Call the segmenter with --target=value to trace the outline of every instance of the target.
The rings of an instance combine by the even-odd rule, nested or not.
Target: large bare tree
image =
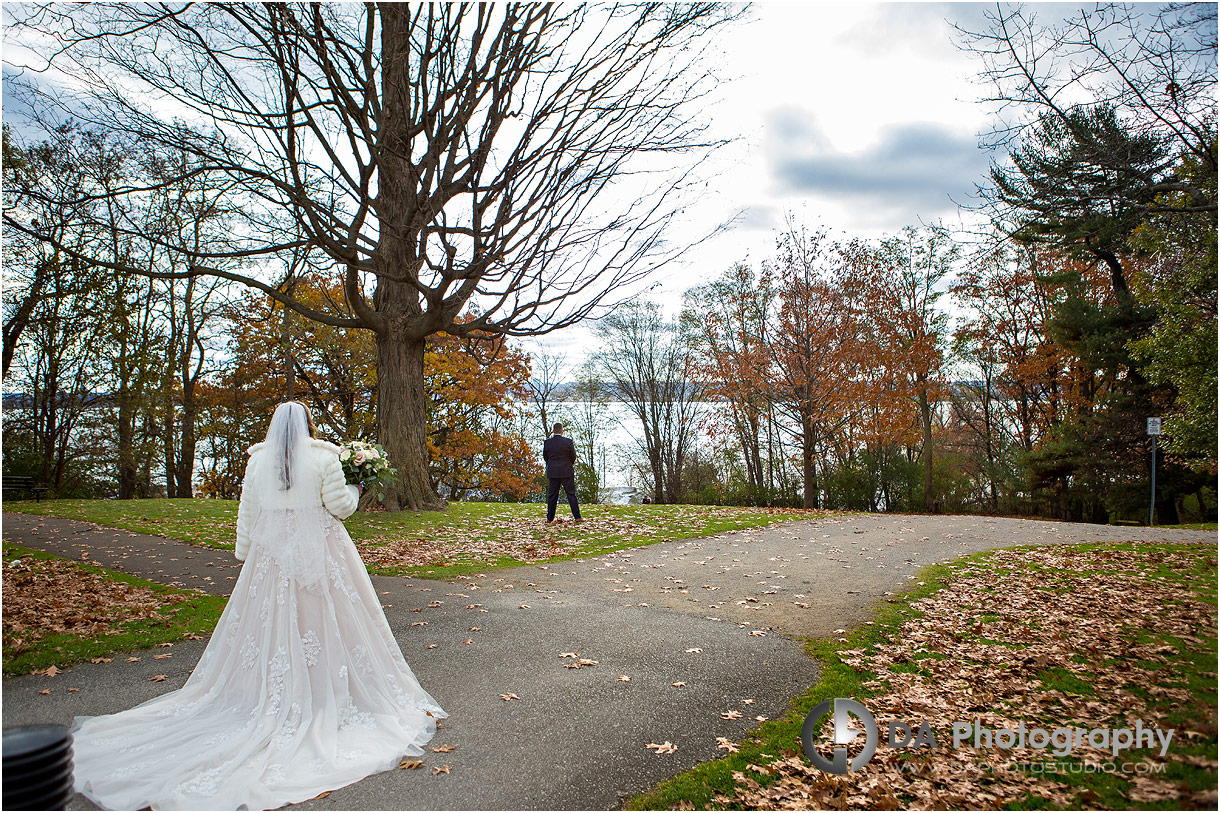
[[[212,274],[258,288],[306,317],[337,326],[372,330],[378,342],[379,438],[396,462],[401,479],[386,497],[387,507],[421,509],[441,504],[429,483],[425,439],[424,341],[431,333],[531,335],[569,326],[685,248],[663,238],[665,228],[687,200],[710,144],[696,113],[715,83],[702,61],[710,34],[740,12],[710,4],[587,5],[371,4],[121,4],[24,6],[6,29],[8,68],[21,68],[26,79],[9,83],[33,119],[48,127],[66,116],[192,156],[192,172],[215,176],[241,199],[246,217],[242,247],[220,251],[173,245],[193,261],[187,275]],[[294,299],[261,268],[303,243],[329,257],[346,275],[347,314],[323,314]],[[6,211],[5,227],[54,243],[54,228]],[[167,179],[108,192],[136,198]],[[236,258],[248,263],[239,273],[224,265]]]
[[[695,447],[699,403],[704,393],[695,376],[692,343],[680,324],[665,320],[659,304],[638,298],[603,318],[595,328],[601,347],[590,359],[591,370],[605,386],[612,397],[624,404],[629,414],[639,422],[642,432],[634,438],[647,461],[646,473],[652,476],[653,500],[659,504],[674,504],[683,500],[682,474],[688,453]]]

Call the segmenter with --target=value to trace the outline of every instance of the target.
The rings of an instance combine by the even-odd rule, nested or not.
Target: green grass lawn
[[[569,522],[545,523],[545,505],[531,504],[457,502],[440,511],[386,513],[360,511],[344,522],[373,573],[434,578],[458,577],[488,569],[591,555],[663,541],[705,536],[727,531],[763,527],[782,522],[824,515],[818,512],[681,505],[586,506],[581,509],[587,521],[581,524]],[[4,511],[57,516],[219,548],[234,548],[237,501],[201,499],[147,499],[127,501],[85,500],[5,501]]]
[[[3,673],[6,677],[136,650],[178,641],[188,637],[211,634],[225,606],[226,598],[173,588],[125,574],[66,559],[16,545],[4,544],[5,593]],[[119,585],[129,585],[152,595],[153,612],[142,617],[122,619],[122,598],[99,604],[96,595]],[[13,577],[40,575],[44,579],[35,586],[15,584]],[[23,628],[14,629],[13,622],[20,618]],[[89,633],[73,632],[74,626]]]
[[[921,570],[918,584],[881,605],[872,622],[839,639],[808,641],[806,650],[823,666],[820,682],[793,702],[793,711],[754,730],[725,758],[702,764],[629,801],[627,809],[871,808],[1136,809],[1216,809],[1217,705],[1216,552],[1207,546],[1121,543],[987,552]],[[1099,758],[1089,753],[1058,757],[1047,751],[1025,752],[1028,765],[1005,773],[1003,752],[967,748],[969,755],[950,750],[951,732],[938,730],[938,751],[890,749],[886,742],[886,719],[1001,719],[1041,726],[1123,727],[1127,713],[1176,733],[1163,760],[1155,749],[1126,751],[1128,761],[1163,764],[1163,773],[1089,772],[1085,763]],[[799,741],[805,715],[820,702],[837,697],[859,699],[876,714],[882,744],[870,764],[841,778],[811,768]]]

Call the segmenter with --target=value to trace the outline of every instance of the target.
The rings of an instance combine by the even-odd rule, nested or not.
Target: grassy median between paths
[[[809,653],[823,664],[822,678],[783,719],[767,722],[739,743],[720,741],[728,756],[697,767],[630,801],[628,809],[1216,809],[1217,801],[1216,546],[1124,543],[1006,549],[988,552],[925,569],[912,589],[882,605],[873,622],[837,639],[808,643]],[[875,755],[865,767],[837,777],[813,768],[801,749],[800,732],[806,713],[821,701],[839,697],[859,699],[874,714],[881,738]],[[1086,744],[1061,757],[1049,749],[973,747],[973,731],[1032,728],[1132,729],[1136,726],[1175,730],[1168,748],[1129,749],[1118,754]],[[936,747],[892,748],[887,743],[888,722],[898,720],[913,728],[926,721],[936,737]],[[954,749],[953,722],[970,722],[972,738]],[[830,756],[832,727],[825,716],[817,740],[821,752]]]
[[[160,585],[143,579],[6,543],[3,548],[3,673],[5,677],[37,671],[53,670],[81,661],[107,659],[116,654],[160,646],[211,634],[225,605],[225,598]]]
[[[375,573],[442,579],[463,577],[480,571],[523,564],[539,564],[667,541],[713,535],[731,530],[759,528],[788,521],[824,516],[829,512],[780,509],[679,505],[582,506],[585,522],[545,522],[545,505],[505,503],[452,503],[444,511],[358,512],[344,522],[370,570]],[[126,501],[60,500],[5,502],[5,511],[55,516],[179,540],[202,546],[233,549],[238,502],[230,500],[188,499],[147,499]]]

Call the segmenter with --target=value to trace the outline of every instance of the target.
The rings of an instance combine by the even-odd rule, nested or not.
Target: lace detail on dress
[[[219,767],[201,773],[193,778],[182,783],[178,787],[178,792],[185,796],[198,796],[211,797],[216,795],[222,771]]]
[[[372,714],[358,710],[349,697],[347,701],[340,709],[339,716],[339,730],[346,730],[352,728],[375,728],[376,722]]]
[[[124,778],[136,775],[143,771],[148,769],[149,766],[153,764],[153,760],[145,760],[131,762],[117,769],[115,773],[113,774],[114,778]]]
[[[213,636],[222,635],[227,649],[231,650],[235,644],[238,634],[242,627],[242,615],[234,605],[225,610],[231,613],[223,627],[223,632],[220,626],[213,632]],[[212,653],[206,649],[197,667],[205,664],[206,660]]]
[[[287,652],[282,646],[270,662],[268,669],[268,682],[269,696],[265,715],[272,716],[278,714],[285,687],[285,676],[289,670],[290,663]]]
[[[349,601],[356,602],[360,601],[359,597],[346,577],[346,568],[342,567],[337,560],[332,557],[327,560],[327,568],[331,578],[331,583],[333,587],[341,592]]]
[[[301,720],[301,706],[294,702],[290,707],[287,718],[281,725],[272,742],[272,750],[283,751],[292,745],[297,735]]]
[[[321,651],[321,645],[317,635],[313,629],[309,629],[303,637],[301,643],[306,664],[309,668],[317,665]]]
[[[352,661],[362,674],[366,676],[372,676],[375,672],[367,648],[362,645],[356,645],[351,649]]]
[[[242,661],[242,665],[245,670],[251,669],[257,662],[259,654],[259,649],[253,634],[249,634],[246,638],[240,653]]]

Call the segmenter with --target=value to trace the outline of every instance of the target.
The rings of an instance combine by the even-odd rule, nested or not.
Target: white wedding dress
[[[398,765],[401,756],[422,754],[444,712],[416,680],[394,639],[364,565],[342,523],[330,511],[345,517],[355,509],[356,489],[344,485],[335,446],[294,436],[272,438],[286,428],[273,421],[267,442],[252,448],[239,512],[238,557],[246,559],[228,603],[196,668],[182,688],[115,715],[77,718],[74,725],[75,788],[98,805],[113,809],[268,809],[304,800]],[[294,463],[296,486],[276,491],[274,474],[285,459]]]

